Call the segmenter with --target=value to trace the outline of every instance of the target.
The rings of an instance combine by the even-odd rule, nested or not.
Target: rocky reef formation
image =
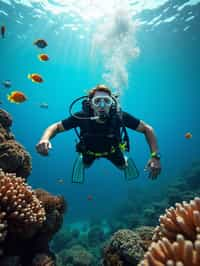
[[[20,176],[24,178],[27,178],[31,171],[32,166],[31,163],[31,157],[30,155],[21,144],[16,141],[13,134],[11,133],[10,128],[12,124],[12,119],[10,115],[4,110],[0,109],[0,168],[4,170],[5,172],[10,173],[14,173],[18,176]]]
[[[82,246],[78,245],[74,245],[69,249],[65,249],[63,250],[59,253],[58,266],[66,265],[75,266],[91,266],[95,265],[95,261],[93,255],[89,252]]]
[[[28,184],[26,180],[31,170],[31,158],[29,154],[20,143],[16,142],[13,135],[10,130],[12,124],[12,120],[9,114],[5,110],[0,110],[0,266],[56,266],[56,259],[54,254],[50,249],[49,242],[62,225],[64,213],[66,209],[66,204],[63,196],[55,196],[46,191],[39,189],[34,190]]]
[[[17,266],[42,265],[37,262],[40,261],[44,258],[44,260],[53,261],[50,263],[55,263],[55,255],[50,251],[49,242],[53,236],[60,228],[62,224],[64,211],[65,211],[65,202],[62,196],[54,196],[43,190],[33,190],[22,178],[10,173],[6,173],[1,170],[0,173],[0,207],[1,205],[0,214],[0,249],[1,253],[0,260],[0,265],[9,265],[10,262],[17,258]],[[43,264],[47,266],[52,264]]]

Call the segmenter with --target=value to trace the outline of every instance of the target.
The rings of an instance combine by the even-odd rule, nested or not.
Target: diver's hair
[[[88,95],[90,99],[93,98],[94,94],[98,91],[100,91],[108,93],[109,96],[111,96],[111,94],[112,94],[110,89],[105,85],[104,84],[100,84],[98,85],[94,88],[89,91]]]

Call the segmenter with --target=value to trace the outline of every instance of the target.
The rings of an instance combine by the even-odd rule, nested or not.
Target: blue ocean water
[[[9,112],[13,118],[12,130],[16,138],[27,150],[31,154],[33,169],[28,181],[35,188],[40,187],[49,191],[54,194],[60,194],[64,196],[68,205],[65,223],[86,221],[92,218],[107,219],[112,215],[113,210],[130,197],[138,199],[137,191],[148,197],[160,195],[175,181],[177,176],[200,157],[200,140],[199,136],[200,124],[199,118],[200,80],[199,74],[200,64],[200,36],[199,32],[200,20],[200,1],[148,1],[153,5],[145,5],[146,0],[140,7],[137,1],[127,1],[126,6],[121,4],[111,7],[101,1],[102,5],[96,1],[89,1],[85,4],[65,1],[0,1],[0,24],[6,27],[5,38],[0,38],[0,56],[1,60],[0,81],[11,80],[13,86],[7,90],[1,84],[0,93],[1,107]],[[43,157],[36,152],[35,147],[46,127],[69,116],[68,107],[74,99],[85,94],[85,91],[100,83],[108,84],[114,90],[119,89],[121,94],[120,100],[122,109],[143,120],[154,128],[157,137],[162,158],[162,173],[156,181],[149,180],[143,169],[149,157],[149,148],[144,136],[139,133],[129,130],[131,145],[131,153],[140,172],[140,177],[136,180],[129,182],[125,181],[123,174],[109,162],[103,159],[97,160],[91,168],[87,170],[85,183],[81,185],[71,183],[71,176],[73,164],[76,157],[75,146],[76,137],[74,131],[65,132],[55,137],[52,141],[53,148],[48,157]],[[18,105],[10,103],[7,99],[7,94],[16,90],[22,91],[29,97],[27,101]],[[30,73],[40,73],[45,81],[40,84],[33,83],[26,77]],[[48,45],[43,51],[32,44],[37,38],[46,40]],[[47,62],[40,62],[37,57],[39,53],[47,53],[51,59]],[[40,103],[48,103],[48,109],[40,109]],[[192,132],[192,139],[186,139],[184,135],[188,132]],[[64,179],[63,184],[59,183],[58,179]],[[92,200],[88,201],[88,195],[92,195]]]

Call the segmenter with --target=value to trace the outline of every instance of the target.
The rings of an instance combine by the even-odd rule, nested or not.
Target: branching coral
[[[37,198],[34,191],[27,185],[21,177],[16,177],[16,174],[11,174],[5,173],[0,169],[0,200],[1,210],[4,214],[3,213],[4,217],[8,224],[9,232],[22,233],[23,231],[23,236],[30,236],[34,231],[34,230],[42,225],[46,218],[44,209],[41,203]]]
[[[177,237],[176,241],[172,244],[167,238],[163,238],[156,243],[155,242],[150,246],[149,250],[145,255],[145,259],[140,264],[140,266],[176,266],[199,266],[200,264],[200,240],[196,240],[193,244],[192,241],[186,240],[183,239],[185,238],[181,235],[177,235]]]
[[[185,239],[193,241],[197,239],[197,234],[200,233],[200,198],[194,198],[196,199],[190,201],[190,203],[184,202],[182,204],[178,203],[176,204],[176,208],[171,207],[167,210],[165,215],[161,216],[159,220],[161,225],[157,227],[155,231],[155,236],[154,234],[153,240],[158,240],[162,237],[165,237],[171,241],[175,241],[176,240],[176,236],[178,233],[184,235]]]

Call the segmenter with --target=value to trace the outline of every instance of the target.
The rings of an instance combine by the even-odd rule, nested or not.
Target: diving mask
[[[96,96],[92,98],[91,102],[93,106],[102,108],[106,107],[110,107],[113,103],[113,99],[109,96]]]

